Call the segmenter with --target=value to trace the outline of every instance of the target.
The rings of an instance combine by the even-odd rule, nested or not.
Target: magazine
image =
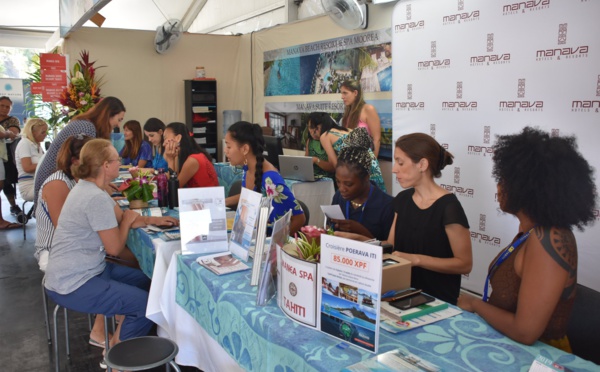
[[[250,267],[229,253],[224,254],[198,257],[196,261],[202,266],[206,268],[214,273],[218,275],[229,274],[235,272],[246,270],[250,269]]]
[[[365,360],[347,367],[342,370],[343,372],[388,371],[416,371],[437,372],[442,370],[441,368],[434,364],[425,360],[418,356],[407,351],[399,349],[397,349],[376,356],[372,358]]]

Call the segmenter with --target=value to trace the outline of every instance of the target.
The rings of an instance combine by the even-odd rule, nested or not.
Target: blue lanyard
[[[368,202],[373,190],[373,184],[372,186],[371,184],[370,189],[367,199],[363,205],[362,204],[362,209],[360,217],[358,221],[358,222],[362,224],[362,221],[365,209],[366,209],[367,202]],[[350,201],[346,201],[346,217],[347,219],[351,219],[350,216]]]
[[[537,225],[532,228],[532,229],[525,233],[520,237],[512,244],[505,249],[492,265],[487,275],[485,283],[483,296],[482,300],[487,303],[488,297],[488,292],[490,285],[490,280],[493,275],[498,268],[524,241],[526,241]]]

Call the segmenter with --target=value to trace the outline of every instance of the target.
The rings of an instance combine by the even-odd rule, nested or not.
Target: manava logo
[[[462,101],[463,95],[463,82],[459,80],[456,84],[456,101],[442,101],[441,105],[443,111],[477,111],[477,105],[478,105],[477,101]]]
[[[536,61],[543,61],[567,59],[583,58],[587,58],[589,50],[589,45],[582,45],[575,47],[566,46],[567,42],[568,23],[563,24],[559,24],[557,42],[557,46],[565,45],[565,46],[546,49],[541,49],[536,51]]]
[[[464,22],[476,21],[479,20],[480,12],[479,10],[474,10],[476,11],[468,12],[456,13],[454,14],[443,16],[442,23],[443,21],[443,25],[449,25]]]
[[[600,75],[598,75],[596,85],[597,83],[596,90],[596,97],[585,100],[573,100],[571,103],[571,112],[591,112],[600,113]]]
[[[395,109],[398,111],[425,110],[425,102],[416,102],[412,101],[413,97],[413,84],[407,84],[406,93],[407,100],[403,101],[395,102]]]
[[[422,29],[425,27],[425,22],[424,20],[420,20],[415,22],[414,21],[397,24],[394,27],[394,31],[397,33],[414,31]]]
[[[473,188],[468,188],[460,186],[450,185],[444,184],[440,184],[441,187],[453,193],[458,196],[473,198],[475,191]]]
[[[430,59],[418,62],[418,70],[430,69],[434,69],[449,68],[451,63],[451,59],[441,59],[437,58],[437,41],[432,41],[430,45]]]
[[[521,13],[525,13],[527,11],[537,11],[549,8],[550,4],[550,0],[531,0],[527,1],[522,1],[504,5],[502,9],[503,9],[503,15],[509,15]]]
[[[497,237],[493,236],[484,233],[472,231],[471,230],[470,235],[472,240],[477,241],[484,244],[495,246],[501,246],[501,239]]]
[[[538,100],[527,100],[523,99],[521,100],[513,100],[499,101],[499,111],[514,111],[518,112],[525,111],[529,112],[536,111],[543,111],[544,101]],[[517,98],[525,98],[525,89],[526,79],[518,79],[517,94]]]
[[[470,66],[489,66],[490,64],[494,65],[510,63],[511,57],[511,53],[505,53],[497,54],[499,53],[483,54],[484,53],[470,57]],[[486,52],[489,53],[494,51],[494,33],[487,34],[486,47]]]

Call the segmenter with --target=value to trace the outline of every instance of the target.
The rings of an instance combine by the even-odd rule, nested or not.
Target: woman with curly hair
[[[464,211],[456,196],[435,183],[434,178],[439,178],[444,167],[453,163],[453,156],[433,138],[423,133],[415,133],[402,136],[395,142],[394,164],[392,170],[401,186],[405,189],[394,198],[393,205],[395,216],[387,241],[394,246],[394,255],[407,259],[412,263],[411,276],[411,286],[452,304],[456,304],[460,292],[461,275],[470,273],[472,266],[472,249],[468,221]]]
[[[370,148],[372,140],[364,128],[360,128],[353,130],[338,126],[330,116],[326,115],[320,120],[309,120],[308,125],[309,130],[312,137],[320,139],[321,145],[327,154],[328,162],[337,167],[337,154],[344,148],[350,146],[357,146],[367,148],[370,153],[371,161],[371,165],[370,178],[382,191],[386,192],[386,188],[378,161],[375,155]]]
[[[373,151],[377,158],[380,149],[381,131],[381,123],[377,111],[373,105],[368,104],[364,101],[362,89],[359,81],[353,80],[346,80],[341,85],[340,89],[345,107],[344,114],[342,120],[342,126],[350,129],[365,128],[372,139]]]
[[[371,155],[368,148],[356,146],[343,148],[339,153],[335,176],[338,189],[333,198],[332,205],[340,205],[346,219],[340,220],[334,219],[330,221],[336,232],[344,232],[335,234],[357,240],[375,239],[382,241],[387,238],[391,227],[394,215],[392,207],[392,197],[381,190],[370,181],[371,161]]]
[[[290,222],[290,235],[296,233],[305,223],[305,215],[300,205],[276,168],[264,158],[265,142],[260,125],[243,121],[239,121],[230,126],[225,137],[225,153],[232,166],[243,166],[242,186],[260,193],[265,197],[272,197],[272,204],[273,209],[268,219],[269,225],[288,211],[293,210]],[[226,198],[226,204],[229,208],[238,205],[240,194]]]
[[[152,150],[151,146],[148,142],[143,140],[143,137],[141,125],[138,120],[128,120],[123,126],[123,132],[125,141],[125,145],[120,154],[122,165],[129,165],[141,168],[152,165]]]
[[[462,309],[477,313],[493,327],[513,340],[526,344],[533,344],[537,339],[569,352],[570,347],[566,334],[570,313],[574,302],[577,279],[577,246],[572,230],[573,225],[582,230],[584,226],[594,221],[596,190],[591,167],[578,151],[574,137],[553,137],[538,129],[527,127],[520,134],[500,136],[494,147],[494,164],[493,173],[498,185],[498,199],[501,210],[517,217],[519,221],[519,231],[512,243],[495,258],[490,265],[482,299],[469,295],[461,295],[458,304]]]

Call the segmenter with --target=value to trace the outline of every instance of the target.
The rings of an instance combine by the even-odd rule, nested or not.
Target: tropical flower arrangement
[[[155,176],[148,171],[143,171],[136,167],[132,168],[130,168],[130,172],[138,175],[123,182],[119,189],[131,204],[132,201],[139,200],[143,203],[146,203],[154,198],[153,192],[155,187],[151,183]]]
[[[69,74],[69,85],[62,91],[60,99],[60,103],[63,107],[63,113],[69,118],[85,112],[95,105],[101,98],[100,91],[100,87],[103,83],[103,77],[96,76],[96,70],[105,66],[94,67],[95,61],[90,61],[89,52],[83,49],[80,54],[80,58],[75,64]]]
[[[333,230],[327,230],[313,226],[303,226],[297,234],[295,239],[291,239],[283,248],[290,255],[306,261],[316,262],[320,262],[320,255],[321,247],[320,243],[321,235],[324,234],[333,235]]]

